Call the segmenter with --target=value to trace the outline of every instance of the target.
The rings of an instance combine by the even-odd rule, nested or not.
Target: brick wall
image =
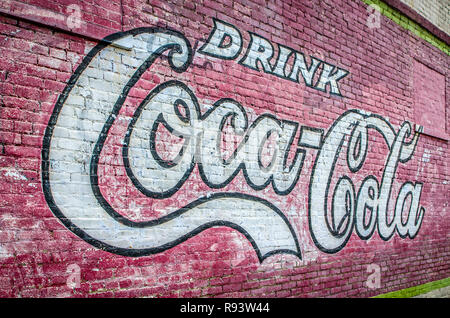
[[[450,34],[450,24],[448,20],[448,13],[450,9],[450,3],[448,0],[440,1],[436,0],[430,1],[425,2],[416,0],[400,0],[409,6],[436,26],[448,34]]]
[[[449,85],[448,54],[371,9],[363,2],[354,0],[330,1],[146,1],[126,0],[116,1],[59,1],[51,6],[42,1],[4,2],[0,19],[0,176],[0,297],[196,297],[200,296],[283,297],[368,297],[449,277],[448,164]],[[434,120],[419,122],[428,100],[434,106],[431,112],[441,127],[430,127]],[[437,85],[430,85],[422,75],[432,73]]]

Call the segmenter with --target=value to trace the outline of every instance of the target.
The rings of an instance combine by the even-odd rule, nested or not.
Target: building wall
[[[281,297],[368,297],[449,277],[448,159],[449,45],[421,38],[362,1],[352,0],[330,1],[153,1],[119,0],[86,2],[2,2],[0,20],[0,105],[0,297],[196,297],[200,296]]]
[[[409,6],[424,17],[431,22],[440,29],[450,35],[450,24],[448,19],[448,15],[450,10],[450,1],[446,0],[421,1],[417,0],[400,0]]]

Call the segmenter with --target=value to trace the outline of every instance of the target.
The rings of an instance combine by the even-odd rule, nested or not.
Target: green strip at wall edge
[[[450,277],[444,279],[408,288],[379,295],[372,297],[375,298],[408,298],[420,295],[426,293],[430,292],[430,291],[446,287],[450,285]]]
[[[420,25],[399,11],[390,6],[384,2],[380,0],[361,0],[361,1],[379,11],[383,15],[405,29],[409,30],[413,34],[426,41],[432,45],[439,49],[448,55],[450,55],[450,46]]]

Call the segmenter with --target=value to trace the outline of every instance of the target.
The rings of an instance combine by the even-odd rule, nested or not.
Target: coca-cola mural
[[[151,72],[154,63],[164,61],[176,75],[190,71],[194,53],[191,44],[183,34],[174,30],[148,27],[112,34],[90,51],[76,70],[58,99],[45,133],[42,154],[42,181],[46,200],[53,213],[68,229],[93,246],[119,255],[140,256],[163,252],[212,227],[225,226],[241,232],[252,245],[260,261],[275,253],[288,253],[302,258],[301,243],[304,239],[275,201],[260,194],[262,190],[270,188],[280,198],[289,197],[300,181],[308,186],[301,189],[305,194],[307,210],[297,212],[307,216],[310,235],[317,248],[326,253],[335,253],[344,248],[353,232],[365,241],[377,234],[385,241],[395,235],[412,240],[419,231],[426,211],[421,202],[422,182],[405,181],[394,196],[392,190],[398,166],[406,164],[413,156],[422,129],[407,122],[395,128],[385,117],[355,109],[343,112],[330,127],[313,127],[267,112],[250,121],[248,112],[252,109],[237,98],[222,98],[209,105],[196,97],[196,83],[173,79],[164,80],[149,91],[127,123],[122,140],[119,164],[123,166],[129,183],[144,197],[159,202],[177,196],[187,180],[195,175],[211,190],[176,208],[168,206],[159,217],[140,222],[126,216],[105,197],[99,182],[99,162],[108,138],[130,91],[145,72]],[[243,57],[237,60],[244,48],[240,31],[231,24],[213,19],[214,26],[208,39],[196,52],[212,59],[236,60],[236,68],[251,68],[275,75],[274,81],[288,80],[305,84],[310,89],[328,92],[335,98],[344,98],[338,85],[349,77],[348,71],[310,55],[306,63],[304,54],[288,47],[277,45],[279,53],[274,63],[274,45],[263,37],[249,32],[251,40]],[[374,135],[381,136],[387,148],[384,167],[379,167],[382,176],[366,175],[358,187],[352,178],[365,164]],[[237,178],[243,178],[252,191],[230,191],[225,188]],[[304,166],[309,152],[315,156],[310,173],[305,171]],[[160,148],[160,141],[165,139],[176,138],[172,148]],[[120,74],[107,81],[111,68]],[[228,135],[234,136],[233,142],[224,142]]]

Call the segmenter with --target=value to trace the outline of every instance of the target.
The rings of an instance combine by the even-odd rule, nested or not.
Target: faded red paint
[[[367,241],[360,240],[354,232],[347,245],[336,254],[323,253],[316,248],[308,229],[308,187],[316,152],[308,152],[300,178],[294,190],[287,196],[277,196],[271,187],[258,192],[251,189],[240,174],[221,192],[234,191],[256,195],[276,204],[285,214],[301,238],[302,260],[290,255],[274,255],[260,264],[250,243],[241,233],[226,227],[211,228],[162,253],[138,258],[115,255],[93,247],[66,229],[52,213],[44,198],[41,182],[41,150],[44,133],[57,98],[84,56],[95,44],[93,40],[0,14],[0,98],[0,297],[127,297],[158,296],[162,297],[237,296],[309,297],[316,296],[366,297],[449,277],[449,224],[447,213],[449,192],[448,141],[423,134],[413,157],[405,166],[400,163],[393,189],[395,199],[403,182],[410,180],[424,182],[421,200],[426,209],[425,219],[415,240],[402,239],[396,235],[384,242],[376,233]],[[206,1],[201,5],[186,1],[181,7],[160,1],[139,2],[123,0],[123,14],[118,13],[118,3],[110,1],[88,5],[83,2],[83,17],[88,23],[84,33],[94,30],[92,37],[102,37],[112,32],[146,26],[169,27],[184,33],[193,46],[198,41],[197,49],[206,41],[212,26],[212,16],[231,23],[242,31],[245,51],[249,41],[248,31],[258,33],[271,41],[295,48],[346,68],[351,73],[341,84],[342,98],[244,67],[235,62],[209,58],[212,68],[201,66],[206,57],[195,54],[191,69],[181,75],[169,70],[166,61],[160,60],[143,77],[131,91],[107,139],[100,158],[99,177],[101,191],[108,201],[124,215],[137,222],[161,217],[166,207],[179,208],[208,193],[218,192],[203,184],[197,168],[175,196],[162,200],[148,198],[138,191],[127,177],[121,158],[121,144],[130,118],[147,93],[165,80],[176,79],[188,84],[202,104],[209,105],[221,98],[235,98],[249,111],[250,122],[263,113],[275,114],[279,118],[327,130],[344,111],[356,108],[385,116],[397,129],[404,120],[417,121],[429,129],[420,109],[433,102],[444,106],[444,113],[436,112],[429,121],[445,130],[450,117],[447,107],[450,95],[441,93],[449,88],[448,74],[449,60],[447,55],[384,18],[379,29],[369,29],[364,24],[368,13],[363,2],[346,1],[290,4],[259,1]],[[366,175],[373,174],[379,181],[389,151],[380,134],[370,134],[371,145],[365,166],[352,178],[357,189]],[[378,264],[381,269],[381,288],[371,290],[365,284],[369,274],[366,270],[369,264]],[[433,61],[433,69],[440,74],[436,85],[418,80],[416,74],[428,77],[430,72],[417,61]],[[73,290],[67,286],[69,264],[80,266],[81,285]],[[33,1],[34,6],[61,13],[63,1],[49,6],[45,1],[38,5]],[[384,39],[393,39],[388,45]]]

